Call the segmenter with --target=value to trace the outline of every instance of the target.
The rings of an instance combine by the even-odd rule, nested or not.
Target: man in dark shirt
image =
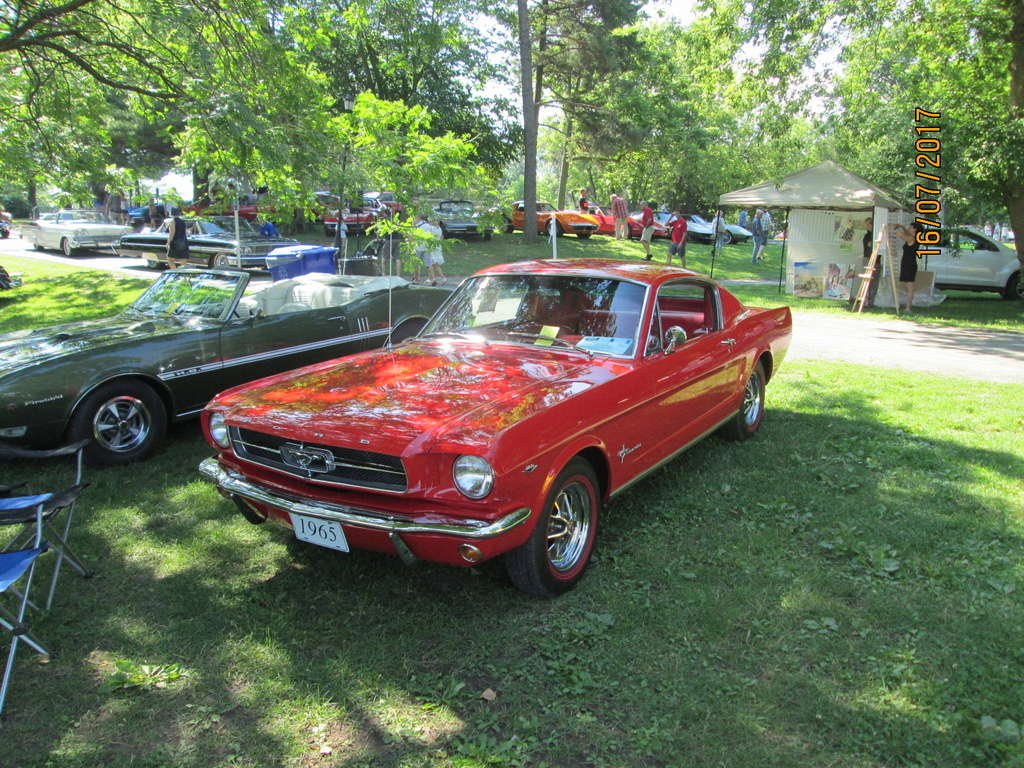
[[[579,210],[583,213],[589,213],[589,201],[587,195],[587,189],[583,187],[580,191],[580,195],[578,203]]]

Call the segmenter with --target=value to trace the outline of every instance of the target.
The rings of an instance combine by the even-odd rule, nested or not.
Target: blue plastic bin
[[[336,270],[335,261],[336,250],[333,246],[301,245],[287,246],[274,249],[267,255],[266,262],[274,282],[295,277],[313,272],[324,272],[333,274]]]

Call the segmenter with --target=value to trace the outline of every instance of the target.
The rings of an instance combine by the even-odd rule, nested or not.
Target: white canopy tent
[[[846,298],[852,286],[847,276],[862,269],[861,242],[869,216],[874,219],[876,239],[886,221],[893,221],[890,211],[898,211],[903,207],[892,195],[832,161],[827,161],[786,176],[778,181],[771,181],[722,194],[719,198],[719,207],[785,208],[787,212],[785,237],[779,275],[780,291],[784,277],[789,291],[805,286],[809,294],[829,298]],[[893,266],[885,259],[882,267],[887,270]]]

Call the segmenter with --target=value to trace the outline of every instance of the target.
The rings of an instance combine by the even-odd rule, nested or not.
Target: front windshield
[[[570,345],[592,352],[618,356],[633,356],[646,288],[638,284],[615,279],[560,275],[486,275],[467,280],[425,328],[421,335],[470,335],[488,341],[508,342],[550,347],[559,341],[558,348]]]
[[[164,315],[183,317],[201,317],[211,319],[218,319],[228,310],[243,279],[243,274],[227,275],[211,273],[181,272],[166,273],[131,306],[135,311],[151,316]]]
[[[442,213],[453,214],[451,213],[468,214],[466,215],[475,213],[473,204],[469,202],[448,202],[440,204],[438,210]]]
[[[62,212],[58,215],[60,223],[83,224],[112,224],[111,220],[102,213],[98,211],[86,211],[68,211]]]
[[[235,220],[233,216],[218,216],[200,220],[200,229],[205,234],[234,236],[235,230]],[[239,231],[242,236],[256,233],[248,220],[241,217],[238,218]]]

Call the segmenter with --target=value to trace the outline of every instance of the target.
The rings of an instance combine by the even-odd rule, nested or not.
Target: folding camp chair
[[[67,543],[73,517],[76,494],[66,505],[49,507],[43,521],[45,530],[44,535],[49,545],[57,554],[45,605],[47,611],[51,607],[62,565],[65,560],[80,575],[88,579],[92,574],[73,552]],[[0,443],[0,460],[25,459],[44,459],[74,455],[73,486],[82,486],[83,462],[83,451],[90,441],[85,439],[53,450],[31,450]],[[35,533],[27,522],[23,529],[0,550],[5,553],[17,549],[24,549]],[[25,487],[25,483],[11,486],[0,486],[0,500],[14,491]]]
[[[18,644],[23,641],[40,655],[50,655],[44,646],[30,634],[24,622],[26,610],[32,603],[29,597],[37,558],[49,548],[43,536],[47,518],[53,516],[58,510],[70,508],[84,486],[76,485],[58,494],[45,494],[0,498],[0,524],[28,526],[32,531],[32,537],[25,548],[0,553],[0,594],[11,594],[17,599],[17,609],[12,612],[0,604],[0,626],[12,635],[0,688],[0,714],[2,714]],[[23,579],[19,589],[14,586]]]

